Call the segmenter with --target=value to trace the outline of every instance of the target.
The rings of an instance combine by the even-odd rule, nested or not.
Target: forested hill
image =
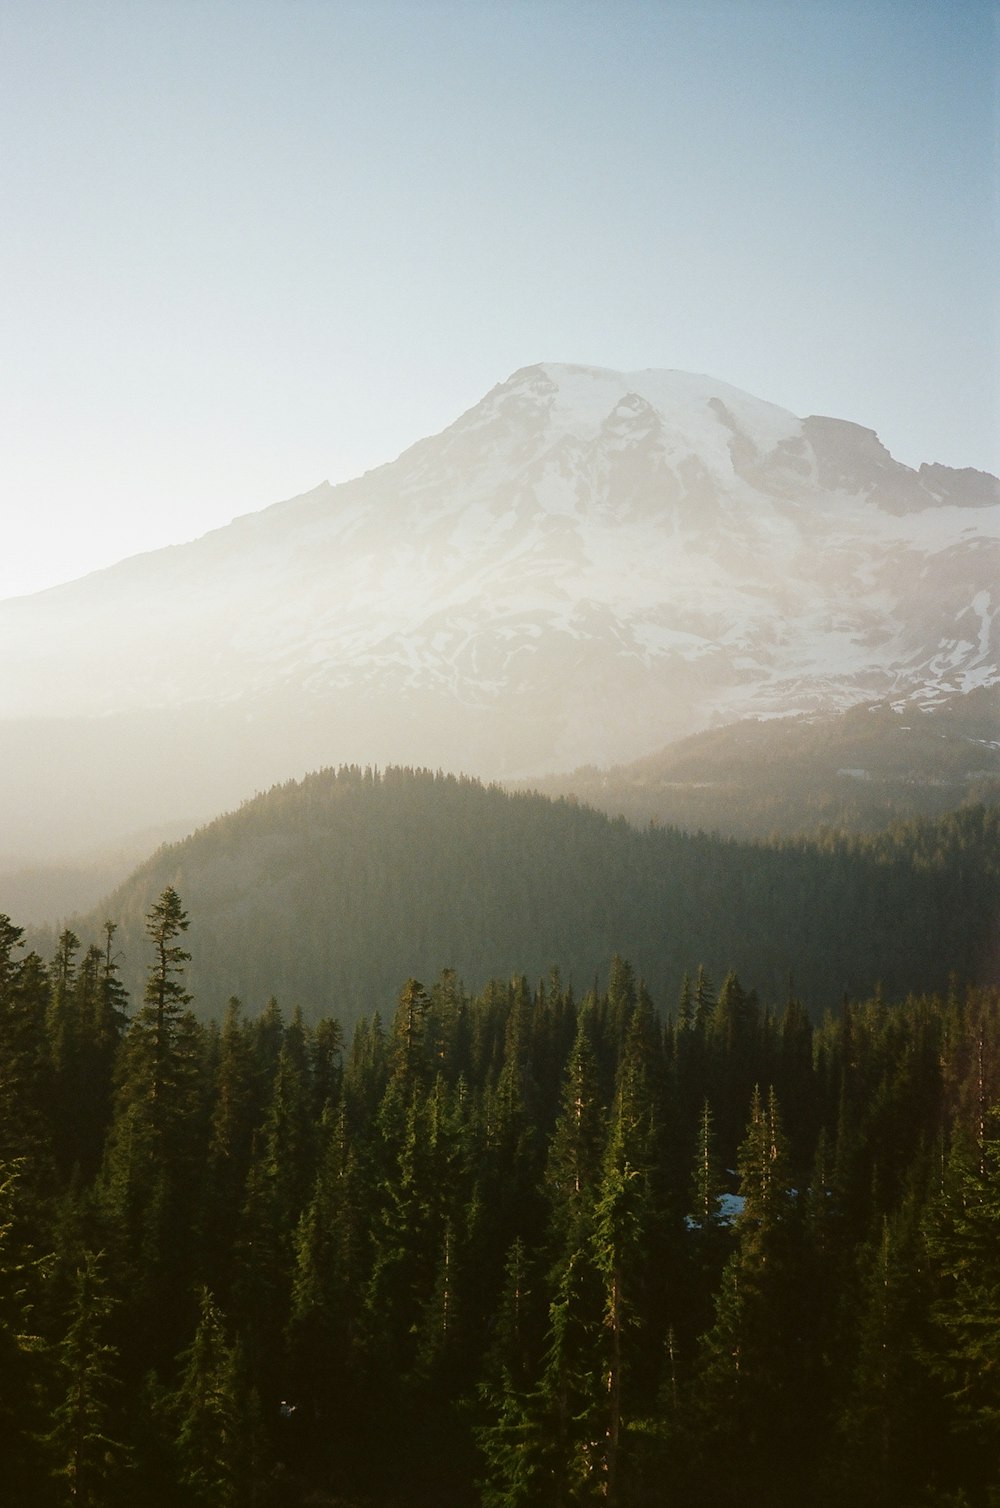
[[[790,980],[816,1011],[882,986],[887,994],[944,987],[951,972],[975,983],[996,980],[1000,813],[974,807],[941,820],[902,826],[874,839],[756,845],[654,828],[643,832],[571,802],[503,791],[466,778],[395,768],[380,773],[354,767],[324,771],[273,789],[154,856],[90,917],[72,923],[88,942],[108,916],[118,924],[125,983],[138,996],[149,960],[143,918],[167,884],[179,890],[191,918],[189,983],[200,1015],[219,1017],[234,993],[254,1012],[273,994],[286,1009],[300,1006],[308,1019],[334,1013],[346,1024],[374,1010],[391,1011],[402,981],[412,974],[428,980],[451,967],[470,989],[513,972],[544,978],[555,962],[581,992],[605,973],[614,953],[629,958],[661,1006],[673,1004],[684,973],[702,965],[718,979],[730,968],[772,1002],[786,999]]]

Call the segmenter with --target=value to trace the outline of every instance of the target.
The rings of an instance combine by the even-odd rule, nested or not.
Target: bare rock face
[[[980,472],[896,463],[871,431],[841,419],[797,417],[712,379],[676,372],[633,372],[547,364],[521,369],[443,432],[350,483],[316,488],[187,544],[134,558],[61,588],[0,604],[1,845],[9,853],[73,847],[167,818],[208,816],[263,786],[326,762],[429,764],[494,777],[632,759],[684,735],[744,716],[826,711],[887,697],[925,703],[1000,679],[997,612],[1000,571],[1000,482]]]

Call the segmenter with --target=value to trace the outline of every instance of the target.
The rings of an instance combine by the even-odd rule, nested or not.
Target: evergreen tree
[[[26,1238],[21,1184],[25,1164],[0,1164],[0,1459],[3,1475],[2,1487],[12,1503],[29,1505],[44,1500],[41,1485],[47,1475],[40,1443],[44,1422],[44,1339],[36,1327],[36,1308],[44,1265]]]
[[[594,1208],[592,1242],[594,1263],[601,1279],[604,1304],[603,1322],[606,1334],[603,1377],[607,1400],[604,1464],[605,1494],[610,1502],[616,1501],[622,1424],[622,1403],[626,1327],[636,1322],[639,1311],[633,1286],[638,1277],[648,1236],[649,1170],[642,1162],[643,1149],[635,1121],[635,1107],[629,1103],[628,1086],[619,1085]]]
[[[693,1159],[690,1216],[698,1230],[705,1233],[719,1230],[725,1222],[722,1212],[723,1196],[725,1192],[725,1179],[718,1158],[711,1106],[706,1098],[700,1117],[695,1155]]]
[[[768,1069],[766,1032],[756,995],[746,992],[735,974],[731,972],[726,976],[708,1022],[707,1037],[708,1079],[708,1096],[717,1111],[717,1132],[724,1157],[728,1159],[735,1149],[742,1131],[746,1110],[754,1085],[764,1079]]]
[[[803,1368],[804,1318],[796,1252],[797,1227],[787,1148],[773,1091],[764,1100],[755,1088],[748,1130],[739,1151],[740,1192],[744,1204],[735,1224],[736,1249],[723,1270],[713,1326],[703,1339],[695,1396],[704,1468],[711,1476],[718,1503],[785,1503],[803,1490],[799,1476],[808,1447],[808,1377]]]
[[[551,1138],[545,1180],[551,1208],[551,1228],[554,1256],[559,1257],[580,1247],[583,1231],[589,1218],[599,1173],[604,1139],[604,1114],[600,1099],[592,1011],[584,1007],[579,1014],[576,1036],[565,1072],[561,1109]]]
[[[271,1216],[275,1229],[290,1236],[306,1202],[315,1176],[315,1146],[308,1059],[301,1017],[296,1016],[290,1024],[279,1052],[277,1067],[263,1127],[266,1172],[270,1185]]]
[[[49,969],[50,986],[45,1021],[45,1031],[52,1074],[55,1155],[62,1172],[67,1172],[75,1157],[81,1109],[81,1087],[76,1078],[83,1051],[81,1026],[75,1009],[76,957],[81,941],[69,928],[59,934],[57,950]]]
[[[929,1351],[956,1413],[964,1441],[967,1466],[1000,1493],[1000,1320],[1000,1110],[999,1106],[984,1118],[982,1140],[958,1141],[952,1154],[943,1190],[929,1210],[925,1224],[926,1239],[939,1285],[931,1310],[935,1333]]]
[[[511,981],[507,989],[506,1014],[499,1069],[494,1089],[489,1083],[484,1099],[486,1157],[480,1165],[483,1211],[490,1233],[490,1249],[481,1253],[489,1264],[492,1279],[496,1281],[503,1252],[518,1234],[535,1239],[545,1216],[539,1196],[543,1170],[543,1148],[539,1125],[540,1099],[535,1070],[536,1035],[544,1029],[523,977]]]
[[[242,1016],[242,1004],[236,997],[230,997],[219,1037],[219,1052],[212,1089],[212,1106],[205,1166],[202,1229],[203,1262],[213,1290],[225,1300],[232,1282],[232,1257],[250,1164],[254,1133],[258,1128],[258,1069],[255,1063],[250,1031]]]
[[[120,1498],[123,1473],[130,1452],[116,1436],[123,1410],[115,1395],[119,1389],[117,1348],[108,1341],[108,1319],[115,1305],[95,1254],[87,1251],[75,1277],[68,1328],[57,1352],[60,1398],[54,1410],[47,1443],[55,1461],[54,1473],[64,1486],[61,1500],[80,1508],[104,1508]]]
[[[433,1185],[426,1105],[414,1094],[405,1110],[401,1134],[387,1145],[388,1158],[378,1194],[377,1216],[373,1228],[373,1256],[366,1308],[366,1321],[388,1371],[387,1383],[397,1384],[412,1375],[420,1310],[432,1291],[435,1250],[435,1235],[432,1217]],[[397,1091],[391,1082],[385,1098],[394,1097]]]
[[[147,930],[155,949],[143,1006],[132,1021],[118,1058],[114,1116],[106,1144],[98,1188],[112,1263],[130,1274],[120,1318],[123,1356],[128,1359],[142,1346],[147,1347],[147,1363],[162,1368],[175,1352],[187,1320],[188,1295],[193,1285],[199,1240],[198,1191],[202,1185],[208,1116],[205,1100],[209,1088],[203,1070],[205,1032],[184,1008],[190,998],[182,986],[182,969],[189,955],[175,943],[188,924],[176,892],[169,887],[147,915]]]
[[[145,931],[154,944],[155,958],[148,975],[141,1020],[151,1031],[152,1093],[154,1102],[160,1102],[174,1085],[176,1077],[174,1055],[176,1032],[181,1012],[192,1000],[183,985],[183,966],[192,956],[182,948],[177,940],[188,929],[189,923],[175,888],[168,886],[148,913]]]
[[[540,1380],[532,1404],[541,1411],[545,1449],[543,1461],[546,1491],[537,1501],[549,1508],[579,1508],[608,1496],[607,1449],[606,1376],[602,1358],[601,1283],[586,1251],[572,1252],[562,1265],[549,1308],[549,1321]]]
[[[104,1142],[112,1119],[115,1067],[127,1022],[127,997],[118,975],[119,961],[113,950],[114,923],[105,922],[105,946],[91,945],[85,953],[77,975],[73,1004],[75,1039],[74,1058],[62,1062],[64,1086],[59,1093],[60,1102],[73,1107],[63,1121],[63,1166],[79,1168],[81,1177],[89,1181],[99,1169]]]
[[[23,1158],[30,1161],[32,1176],[25,1192],[44,1189],[50,1184],[52,1168],[52,1092],[46,1036],[46,1018],[49,1000],[49,981],[42,960],[33,952],[18,960],[13,954],[23,946],[24,929],[13,925],[8,916],[0,914],[0,1109],[0,1162],[13,1162]]]
[[[940,1410],[940,1398],[933,1399],[921,1353],[924,1346],[928,1301],[918,1225],[912,1205],[893,1218],[883,1217],[877,1234],[859,1251],[859,1292],[854,1325],[855,1357],[837,1424],[837,1447],[831,1470],[842,1492],[864,1508],[902,1508],[917,1500],[922,1488],[934,1477],[936,1464],[927,1446],[936,1436],[934,1413]]]
[[[260,1500],[264,1445],[259,1404],[247,1381],[240,1351],[226,1339],[224,1319],[207,1290],[201,1290],[197,1327],[191,1344],[180,1358],[181,1368],[179,1384],[171,1401],[177,1422],[176,1445],[179,1484],[187,1502],[213,1508],[245,1508]]]
[[[784,1119],[794,1151],[801,1153],[795,1172],[801,1183],[805,1182],[819,1125],[819,1104],[813,1066],[813,1027],[803,1003],[790,994],[777,1028],[777,1060],[775,1066],[775,1089],[783,1110]]]
[[[702,1108],[691,1174],[688,1220],[689,1228],[688,1243],[691,1265],[690,1302],[687,1313],[677,1316],[678,1327],[685,1336],[699,1334],[708,1325],[713,1294],[717,1293],[722,1269],[732,1249],[732,1235],[729,1218],[724,1214],[723,1198],[726,1191],[726,1181],[718,1158],[711,1106],[706,1098]]]
[[[415,1091],[426,1089],[430,1070],[430,1052],[427,1040],[427,1020],[430,1009],[430,1000],[419,981],[409,978],[400,995],[393,1023],[390,1048],[391,1068],[386,1102],[388,1106],[406,1105]]]
[[[370,1255],[371,1193],[361,1157],[349,1137],[346,1112],[327,1108],[321,1129],[322,1145],[313,1194],[299,1221],[295,1235],[287,1338],[288,1396],[295,1404],[304,1439],[303,1448],[338,1480],[358,1467],[366,1449],[375,1449],[371,1434],[372,1396],[368,1388],[372,1358],[366,1354],[364,1311]]]

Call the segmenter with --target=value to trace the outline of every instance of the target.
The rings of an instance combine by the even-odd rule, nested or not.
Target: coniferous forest
[[[946,991],[952,969],[975,982],[997,982],[996,918],[1000,909],[1000,807],[967,806],[934,821],[916,819],[861,838],[830,832],[821,839],[745,843],[671,828],[637,828],[580,804],[492,788],[468,777],[395,767],[382,771],[342,766],[276,787],[154,855],[96,912],[74,924],[82,936],[98,935],[106,915],[118,921],[122,979],[133,998],[141,998],[145,980],[145,916],[166,887],[177,888],[196,923],[198,941],[185,976],[199,1016],[221,1019],[231,993],[254,1015],[272,992],[288,1010],[299,1004],[308,1022],[335,1015],[347,1032],[376,1008],[389,1015],[402,979],[430,979],[451,966],[472,990],[513,973],[544,978],[554,963],[580,989],[603,977],[615,952],[628,959],[664,1012],[693,958],[719,981],[730,970],[771,1001],[787,995],[789,977],[814,1016],[881,987],[887,996]],[[29,939],[44,958],[55,952],[57,931]]]
[[[198,919],[168,885],[145,917],[147,975],[140,995],[125,994],[113,922],[91,940],[64,929],[50,958],[26,950],[20,927],[0,917],[0,1446],[5,1500],[22,1508],[337,1505],[514,1508],[855,1505],[990,1508],[1000,1495],[1000,990],[955,983],[944,992],[848,1001],[816,1021],[799,998],[762,1001],[732,973],[713,981],[695,963],[670,1000],[653,1000],[629,963],[616,956],[606,979],[578,994],[558,976],[504,979],[470,995],[454,972],[403,983],[393,1013],[363,1015],[348,1037],[332,1017],[308,1022],[273,1000],[252,1017],[233,997],[221,1023],[197,1017],[188,987]]]

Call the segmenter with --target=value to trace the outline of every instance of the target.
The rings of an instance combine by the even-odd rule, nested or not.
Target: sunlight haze
[[[538,360],[702,372],[801,414],[829,414],[874,428],[897,459],[1000,471],[996,264],[996,7],[990,4],[705,4],[212,3],[10,3],[0,19],[0,181],[4,190],[0,490],[5,530],[0,597],[34,591],[154,547],[186,540],[322,482],[348,480],[445,427],[518,368]]]

